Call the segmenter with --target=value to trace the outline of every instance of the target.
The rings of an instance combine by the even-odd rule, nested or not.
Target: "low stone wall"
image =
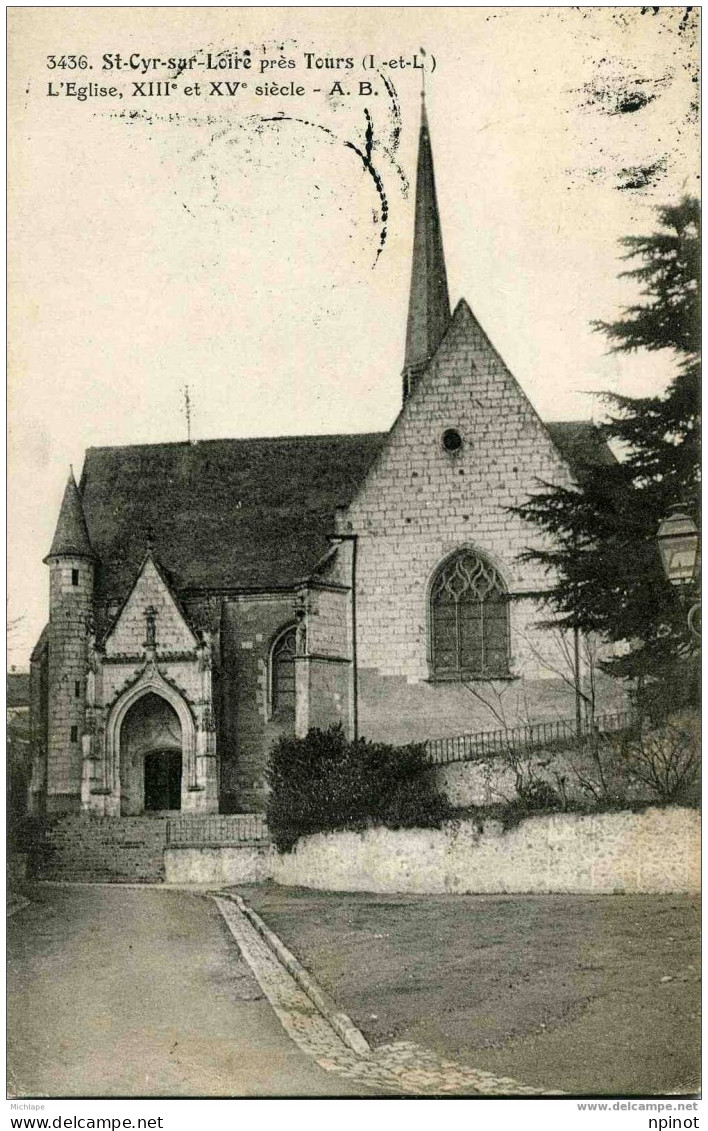
[[[600,786],[598,767],[590,744],[564,744],[557,742],[542,749],[517,750],[513,757],[492,754],[436,765],[432,770],[437,788],[457,807],[482,806],[511,801],[517,797],[515,768],[527,785],[532,781],[548,783],[559,797],[570,801],[587,802],[591,794],[584,782]],[[626,733],[609,731],[600,736],[598,756],[602,765],[604,784],[614,795],[623,797],[630,803],[656,801],[656,794],[635,771],[623,748],[628,737]],[[645,731],[644,742],[649,750],[663,743],[667,752],[672,747],[680,751],[687,744],[679,760],[694,756],[699,767],[701,755],[701,719],[695,711],[676,713],[662,728]],[[695,781],[691,798],[700,799],[700,783]],[[638,746],[630,743],[629,749],[637,758]],[[660,771],[664,760],[657,752],[657,767]]]
[[[164,854],[165,879],[168,884],[203,883],[217,884],[258,882],[271,878],[273,849],[269,846],[250,845],[241,847],[222,846],[181,847],[167,848]]]
[[[585,893],[592,894],[697,892],[700,887],[700,815],[696,810],[675,807],[648,809],[639,813],[625,812],[588,815],[571,813],[532,817],[505,832],[499,822],[487,822],[482,832],[469,820],[437,830],[403,830],[371,829],[361,833],[320,834],[301,840],[292,853],[273,855],[271,877],[280,884],[334,890],[351,890],[384,893]]]

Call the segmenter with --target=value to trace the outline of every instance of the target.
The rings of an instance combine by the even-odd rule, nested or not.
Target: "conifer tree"
[[[670,688],[677,681],[686,686],[686,666],[696,645],[687,626],[685,604],[664,577],[656,541],[657,528],[671,506],[678,504],[699,523],[700,245],[700,207],[696,198],[686,197],[679,204],[658,209],[659,228],[650,235],[622,239],[631,267],[621,274],[641,284],[641,299],[613,322],[596,321],[592,327],[610,340],[612,352],[670,351],[677,370],[662,395],[636,398],[612,393],[602,395],[610,419],[600,428],[621,454],[617,462],[585,469],[575,489],[544,484],[515,512],[551,536],[546,548],[526,550],[523,559],[540,563],[553,579],[553,588],[544,596],[549,612],[547,623],[602,635],[607,641],[626,641],[626,654],[604,663],[610,674],[637,678],[639,688]]]

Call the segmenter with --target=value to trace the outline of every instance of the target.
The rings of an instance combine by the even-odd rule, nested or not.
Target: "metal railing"
[[[425,743],[427,759],[431,764],[442,765],[454,762],[483,760],[507,753],[575,746],[584,741],[591,735],[615,733],[632,729],[636,724],[636,718],[631,712],[604,713],[584,723],[579,735],[576,719],[557,720],[451,737],[431,739]]]
[[[267,843],[270,839],[264,814],[244,814],[196,816],[185,815],[168,819],[166,840],[169,847],[239,846],[247,844]]]

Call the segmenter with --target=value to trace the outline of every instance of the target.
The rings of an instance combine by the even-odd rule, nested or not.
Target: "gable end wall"
[[[459,304],[444,342],[395,424],[387,444],[345,516],[345,528],[358,535],[357,578],[357,644],[361,681],[361,732],[368,737],[394,736],[396,741],[501,725],[465,688],[429,682],[428,588],[434,571],[445,557],[464,546],[481,550],[498,567],[511,593],[518,596],[549,585],[539,568],[520,564],[517,557],[531,542],[539,543],[539,533],[508,512],[508,508],[522,502],[541,480],[571,485],[572,477],[537,414],[465,304]],[[534,627],[542,612],[529,597],[511,601],[512,672],[520,679],[500,689],[507,704],[514,700],[514,722],[522,712],[542,718],[574,713],[565,688],[561,705],[546,702],[552,672],[548,660],[558,667],[557,642]],[[452,455],[442,450],[441,433],[452,426],[463,434],[463,450]],[[534,682],[544,686],[543,693],[528,700],[528,687]]]

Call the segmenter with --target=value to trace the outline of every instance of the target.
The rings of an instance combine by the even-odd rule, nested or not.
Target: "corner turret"
[[[82,745],[85,727],[88,642],[93,612],[94,570],[96,557],[91,543],[80,494],[72,472],[67,483],[51,548],[45,560],[50,570],[50,614],[48,634],[48,731],[46,801],[48,813],[79,810],[81,801]]]

